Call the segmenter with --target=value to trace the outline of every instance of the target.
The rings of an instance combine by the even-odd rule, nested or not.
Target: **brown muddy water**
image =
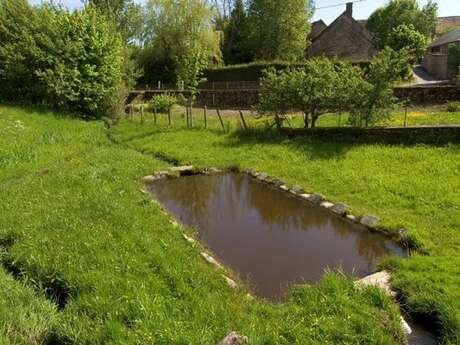
[[[174,215],[180,222],[197,230],[197,239],[214,252],[219,261],[230,267],[243,279],[247,281],[257,295],[276,301],[282,300],[289,286],[298,283],[313,283],[319,281],[325,270],[341,269],[358,277],[366,276],[374,271],[379,258],[388,255],[405,256],[405,251],[399,245],[381,234],[371,232],[359,225],[354,224],[328,211],[261,182],[245,174],[226,173],[211,175],[198,175],[167,180],[160,180],[150,185],[150,190],[169,212]]]

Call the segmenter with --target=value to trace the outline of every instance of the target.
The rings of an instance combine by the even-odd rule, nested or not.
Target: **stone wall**
[[[242,109],[249,109],[253,107],[257,104],[259,97],[257,89],[229,89],[227,90],[201,90],[197,98],[197,104],[201,106]],[[440,104],[449,101],[460,100],[460,89],[456,86],[432,86],[430,87],[407,87],[395,88],[394,92],[396,97],[402,100],[408,99],[413,105]],[[131,103],[134,99],[146,101],[152,98],[155,94],[168,93],[179,94],[179,91],[156,90],[152,91],[133,91],[128,98],[127,104]]]
[[[402,100],[409,100],[412,104],[417,105],[441,104],[450,101],[456,101],[460,100],[460,88],[454,85],[445,85],[443,86],[407,87],[395,88],[394,93],[396,97]]]

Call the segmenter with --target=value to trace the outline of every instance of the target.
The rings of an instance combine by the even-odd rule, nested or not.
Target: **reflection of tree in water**
[[[376,262],[378,258],[383,256],[397,253],[397,244],[392,242],[390,239],[384,237],[383,235],[370,233],[368,230],[364,230],[356,236],[356,248],[360,256],[365,258],[368,264],[368,269],[372,269]]]
[[[247,198],[249,206],[257,210],[261,220],[267,226],[271,228],[274,224],[284,231],[288,231],[291,229],[296,229],[308,231],[314,227],[322,227],[329,221],[326,217],[313,209],[309,209],[303,202],[293,197],[286,195],[286,193],[274,190],[267,186],[256,181],[248,181],[247,186]]]
[[[320,230],[327,228],[334,230],[334,235],[343,238],[348,238],[352,235],[355,240],[355,247],[357,254],[366,260],[368,264],[368,268],[372,268],[378,258],[385,255],[397,252],[396,244],[382,235],[370,232],[366,229],[355,226],[333,215],[328,215],[320,209],[308,207],[305,203],[278,191],[274,191],[266,186],[255,181],[250,181],[247,184],[247,200],[251,207],[257,210],[262,221],[270,228],[275,224],[284,231],[288,231],[292,229],[307,231],[314,229]]]
[[[208,229],[210,206],[218,195],[218,180],[217,176],[207,177],[209,176],[193,176],[164,181],[159,181],[153,188],[154,192],[159,200],[171,211],[175,213],[185,222],[192,226],[199,226],[201,231]]]

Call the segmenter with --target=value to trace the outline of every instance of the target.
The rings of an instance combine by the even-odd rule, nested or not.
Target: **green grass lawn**
[[[331,201],[342,201],[352,206],[354,213],[358,215],[370,213],[382,218],[382,225],[395,231],[401,228],[407,229],[410,238],[421,248],[407,260],[389,260],[382,264],[393,270],[393,285],[403,296],[403,303],[409,312],[437,325],[442,331],[444,342],[450,344],[460,344],[460,233],[460,145],[448,144],[441,146],[413,145],[353,144],[288,139],[271,132],[257,137],[232,131],[224,135],[216,119],[212,119],[211,130],[195,129],[186,129],[179,115],[169,129],[165,124],[154,127],[151,122],[142,125],[135,121],[124,120],[112,129],[111,133],[117,141],[140,152],[155,154],[177,160],[182,164],[192,164],[199,167],[207,166],[253,168],[294,184],[300,185],[307,191],[324,193]],[[235,120],[225,118],[230,128],[236,128]]]
[[[455,218],[443,209],[458,206],[454,176],[458,169],[458,148],[416,148],[410,155],[412,160],[427,159],[427,176],[443,173],[447,186],[436,183],[426,192],[424,206],[412,215],[406,208],[419,203],[412,189],[422,186],[406,186],[400,191],[398,203],[381,212],[376,208],[391,203],[399,185],[392,185],[379,197],[373,194],[385,191],[383,175],[375,176],[377,169],[374,148],[339,148],[325,144],[319,147],[296,142],[283,142],[278,139],[263,143],[214,131],[167,129],[123,121],[110,133],[119,143],[110,140],[101,122],[85,122],[42,110],[9,106],[0,106],[0,291],[0,344],[216,344],[231,330],[249,336],[249,344],[402,344],[398,308],[376,288],[356,290],[351,278],[338,273],[327,274],[319,285],[296,287],[284,304],[272,304],[263,300],[249,298],[245,286],[235,291],[228,287],[220,272],[207,265],[198,254],[202,249],[183,240],[182,233],[191,229],[176,228],[149,196],[143,193],[142,177],[168,165],[147,153],[164,153],[180,160],[204,166],[213,165],[226,166],[236,164],[258,168],[348,202],[358,211],[367,209],[381,215],[388,222],[399,206],[401,215],[393,222],[406,224],[425,246],[431,256],[419,257],[422,273],[411,270],[411,266],[418,267],[416,258],[397,265],[395,282],[418,301],[420,284],[425,284],[424,274],[433,280],[426,290],[425,303],[436,301],[434,306],[442,313],[443,321],[453,326],[448,331],[454,342],[459,323],[455,316],[455,268]],[[442,282],[445,293],[443,300],[433,298],[433,292]],[[405,148],[389,149],[386,155],[406,156]],[[423,211],[428,211],[439,226],[430,228]],[[354,159],[367,164],[358,170],[352,167]],[[449,264],[436,268],[441,257]],[[357,179],[362,182],[352,187],[346,184]],[[343,174],[341,167],[343,160],[349,160]],[[360,177],[367,168],[369,176],[362,181]],[[435,270],[445,269],[440,275],[429,275]],[[449,165],[437,166],[438,159]]]

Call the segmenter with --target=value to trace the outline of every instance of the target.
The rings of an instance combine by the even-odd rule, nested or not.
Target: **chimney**
[[[346,3],[346,12],[345,12],[348,17],[352,18],[353,16],[353,2],[350,2]]]

